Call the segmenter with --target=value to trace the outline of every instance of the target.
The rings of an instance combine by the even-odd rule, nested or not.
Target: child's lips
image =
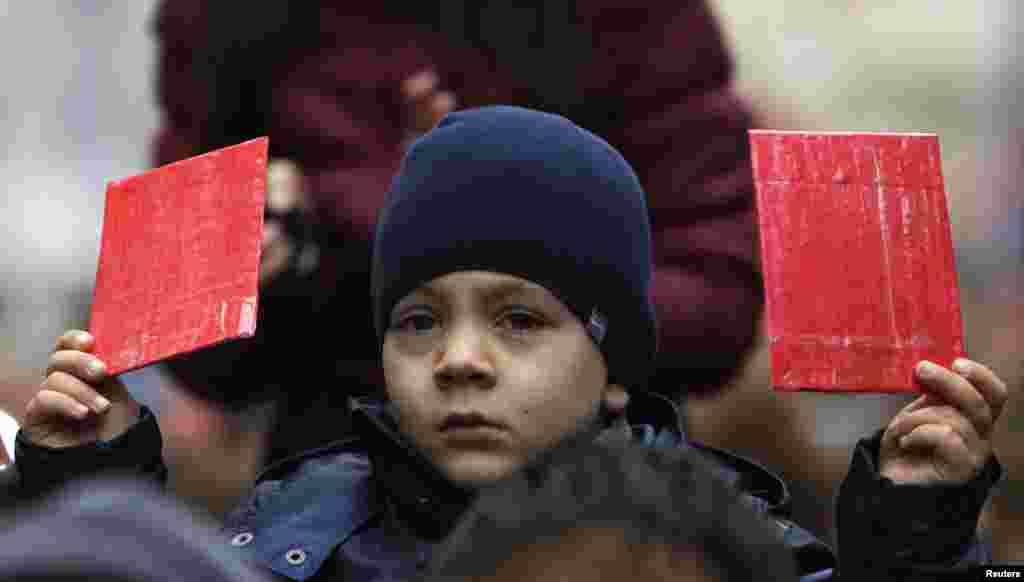
[[[483,446],[492,447],[496,444],[507,440],[508,427],[502,423],[478,413],[461,413],[449,415],[439,426],[439,431],[447,443],[462,446]]]
[[[443,449],[447,450],[449,454],[458,453],[479,453],[504,455],[516,447],[506,431],[490,426],[479,425],[474,427],[463,427],[450,429],[440,433],[441,440],[440,444]]]
[[[439,426],[439,430],[443,432],[458,431],[473,429],[495,429],[499,430],[506,429],[508,427],[499,421],[490,418],[478,412],[466,412],[464,413],[454,413],[447,415]]]

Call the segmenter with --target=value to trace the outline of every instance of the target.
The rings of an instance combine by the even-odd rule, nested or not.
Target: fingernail
[[[928,362],[923,362],[918,365],[917,372],[920,377],[930,377],[935,375],[937,371],[935,365]]]
[[[961,359],[957,359],[953,364],[954,370],[960,374],[965,376],[969,373],[971,368],[970,364],[967,360]]]
[[[95,408],[97,412],[101,413],[106,411],[109,407],[110,403],[107,399],[102,396],[97,396],[94,402]]]
[[[105,372],[105,365],[99,360],[93,359],[89,364],[89,369],[93,376],[98,377],[102,377]]]

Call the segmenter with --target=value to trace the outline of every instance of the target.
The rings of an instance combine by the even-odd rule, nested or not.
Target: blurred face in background
[[[472,486],[488,483],[511,474],[535,453],[552,446],[586,422],[593,420],[602,402],[612,411],[622,411],[627,397],[621,386],[607,384],[608,373],[603,357],[577,317],[547,289],[515,276],[479,271],[463,271],[435,278],[400,300],[392,312],[383,347],[383,363],[388,397],[397,409],[399,427],[449,479],[458,484]]]

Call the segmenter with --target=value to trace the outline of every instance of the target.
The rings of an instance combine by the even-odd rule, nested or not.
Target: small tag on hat
[[[600,345],[605,337],[607,332],[607,318],[595,307],[591,313],[588,321],[586,325],[587,332],[592,338],[596,344]]]

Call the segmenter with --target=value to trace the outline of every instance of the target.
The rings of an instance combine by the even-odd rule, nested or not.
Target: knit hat
[[[609,370],[610,381],[631,388],[645,383],[656,352],[656,322],[649,294],[651,274],[651,237],[645,195],[632,168],[609,143],[560,116],[517,107],[495,106],[454,112],[442,119],[438,126],[415,142],[406,155],[379,215],[374,244],[371,288],[377,337],[382,346],[390,313],[399,300],[427,281],[453,272],[479,270],[517,276],[545,287],[579,317],[603,354]]]

